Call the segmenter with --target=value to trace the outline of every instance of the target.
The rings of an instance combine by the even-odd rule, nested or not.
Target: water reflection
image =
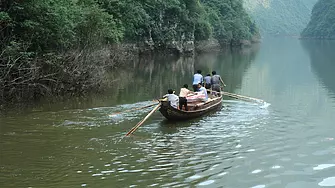
[[[244,73],[258,52],[259,46],[256,45],[251,48],[242,51],[224,52],[212,54],[202,54],[195,57],[182,57],[178,58],[169,56],[155,56],[150,59],[146,58],[139,59],[138,63],[134,63],[132,68],[128,70],[134,74],[132,79],[125,83],[127,89],[119,91],[118,95],[123,95],[119,98],[127,98],[125,99],[136,97],[143,99],[145,97],[150,98],[159,97],[166,93],[168,88],[172,88],[179,92],[179,88],[186,83],[191,87],[194,72],[198,69],[202,70],[204,75],[211,72],[212,70],[216,70],[223,78],[230,88],[235,88],[240,85]]]
[[[242,80],[245,73],[252,63],[257,56],[260,46],[259,44],[256,44],[250,48],[240,50],[236,50],[222,52],[218,54],[204,54],[200,56],[195,59],[195,69],[200,69],[203,71],[203,75],[210,73],[214,70],[219,74],[220,74],[227,86],[225,89],[232,92],[236,89],[241,87]]]
[[[311,66],[316,75],[320,78],[321,82],[325,85],[327,89],[335,95],[335,81],[334,83],[335,78],[334,75],[335,65],[334,58],[335,60],[335,55],[334,51],[335,47],[335,41],[310,40],[302,40],[301,43],[304,48],[308,54],[310,58]]]

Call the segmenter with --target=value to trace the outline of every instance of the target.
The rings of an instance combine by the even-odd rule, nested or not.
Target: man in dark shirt
[[[226,86],[223,81],[221,77],[221,76],[216,74],[216,71],[213,71],[212,74],[211,82],[212,88],[212,90],[217,92],[221,92],[220,83],[222,83],[224,87],[225,86]]]
[[[205,76],[204,79],[205,83],[205,87],[206,89],[210,89],[211,87],[211,78],[210,74],[207,74],[206,78]]]

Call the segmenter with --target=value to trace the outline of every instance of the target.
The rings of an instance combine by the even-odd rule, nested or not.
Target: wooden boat
[[[170,105],[168,101],[161,101],[161,106],[159,110],[163,116],[167,118],[169,120],[186,120],[199,117],[210,112],[220,109],[222,106],[222,96],[218,97],[212,97],[208,96],[211,97],[205,102],[196,102],[188,103],[188,111],[176,109],[171,106]]]

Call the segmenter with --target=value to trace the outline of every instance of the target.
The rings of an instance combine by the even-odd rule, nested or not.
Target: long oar
[[[238,99],[242,100],[255,102],[260,103],[264,103],[264,101],[260,99],[250,97],[236,94],[227,92],[219,92],[223,95]],[[217,91],[208,90],[208,91],[215,92]]]
[[[156,111],[157,111],[161,104],[159,103],[147,116],[136,125],[124,136],[128,136],[136,131],[149,117]]]
[[[263,100],[251,97],[240,95],[227,92],[221,92],[222,95],[224,95],[240,99],[248,100],[257,102],[258,103],[264,103],[264,102]]]
[[[158,104],[159,103],[156,103],[148,105],[142,107],[134,108],[127,110],[119,112],[114,113],[109,115],[109,116],[113,116],[119,114],[128,112],[142,109],[148,108]]]

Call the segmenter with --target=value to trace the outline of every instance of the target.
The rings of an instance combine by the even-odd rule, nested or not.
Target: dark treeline
[[[329,39],[335,39],[335,0],[319,0],[313,8],[312,13],[311,19],[307,26],[300,35],[304,38],[308,38]]]
[[[185,46],[190,45],[194,47],[194,42],[211,38],[216,38],[222,46],[230,46],[239,45],[242,40],[250,40],[254,37],[259,36],[257,27],[251,20],[243,8],[241,0],[106,0],[79,0],[75,1],[63,0],[6,0],[0,2],[0,102],[24,99],[37,99],[44,95],[51,94],[79,93],[97,88],[105,84],[107,70],[118,62],[122,61],[126,54],[123,49],[116,48],[115,44],[125,43],[140,44],[159,50],[164,50],[175,45]]]

